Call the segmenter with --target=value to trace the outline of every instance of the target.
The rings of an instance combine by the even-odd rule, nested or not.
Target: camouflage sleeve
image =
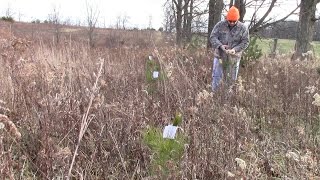
[[[247,27],[243,26],[243,31],[241,39],[241,42],[236,46],[234,48],[235,51],[238,52],[245,50],[248,47],[249,43],[249,31]]]
[[[220,22],[216,24],[213,29],[210,36],[210,41],[211,43],[213,48],[215,49],[219,48],[222,44],[218,38],[219,36],[219,31],[221,22]]]

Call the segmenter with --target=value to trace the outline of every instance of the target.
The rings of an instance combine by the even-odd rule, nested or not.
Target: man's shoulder
[[[247,25],[246,25],[242,22],[238,21],[237,26],[243,28],[247,29]]]
[[[228,25],[227,21],[226,20],[222,20],[220,21],[216,24],[223,25]]]
[[[220,21],[214,26],[217,28],[227,27],[228,25],[226,21],[224,20]]]

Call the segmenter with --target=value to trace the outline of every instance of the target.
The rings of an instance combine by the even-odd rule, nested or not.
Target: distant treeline
[[[298,23],[297,21],[284,21],[272,26],[270,26],[258,32],[259,36],[265,38],[270,38],[289,39],[295,39],[297,31]],[[320,23],[318,20],[315,24],[314,31],[314,35],[313,40],[316,41],[320,41]]]

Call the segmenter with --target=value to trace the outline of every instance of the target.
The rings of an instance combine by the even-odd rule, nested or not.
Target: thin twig
[[[101,62],[97,77],[93,88],[91,94],[89,104],[86,112],[83,116],[81,121],[81,125],[79,134],[78,138],[78,142],[75,149],[71,163],[68,174],[67,179],[68,180],[70,179],[72,170],[75,160],[79,146],[83,136],[85,133],[89,125],[93,118],[92,117],[88,118],[89,112],[92,105],[93,100],[97,91],[98,91],[98,80],[102,73],[102,68],[104,63],[104,59],[100,59]]]
[[[108,131],[113,141],[113,142],[115,145],[117,149],[121,162],[124,169],[127,177],[129,177],[128,174],[125,164],[124,160],[122,156],[117,142],[110,130]]]
[[[131,180],[134,180],[135,175],[137,171],[140,161],[138,160],[135,170],[131,178]]]

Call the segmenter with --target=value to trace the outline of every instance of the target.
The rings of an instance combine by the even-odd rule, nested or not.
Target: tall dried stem
[[[102,73],[102,68],[104,63],[104,59],[100,59],[101,63],[100,62],[100,67],[97,75],[96,80],[92,89],[91,95],[90,96],[90,100],[87,109],[86,113],[83,116],[81,121],[81,125],[79,134],[78,138],[78,142],[75,149],[71,163],[68,174],[67,179],[69,180],[71,176],[72,169],[74,164],[76,155],[82,139],[84,134],[93,118],[94,117],[88,117],[90,109],[92,105],[93,100],[95,96],[96,92],[98,92],[99,88],[98,87],[98,80]]]

